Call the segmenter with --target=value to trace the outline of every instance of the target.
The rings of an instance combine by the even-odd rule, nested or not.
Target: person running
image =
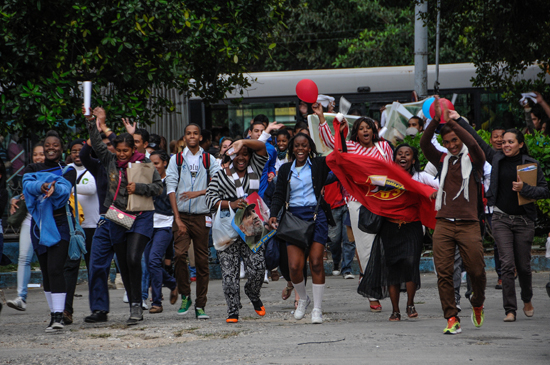
[[[310,303],[310,299],[307,295],[303,272],[306,257],[309,256],[310,267],[312,275],[312,280],[314,308],[311,313],[312,323],[319,324],[323,323],[322,312],[322,303],[325,286],[324,264],[323,260],[325,247],[328,237],[328,230],[327,215],[332,219],[332,214],[329,206],[322,197],[322,192],[330,170],[327,165],[325,157],[318,157],[314,142],[309,136],[300,132],[291,139],[289,145],[289,154],[295,162],[284,164],[279,170],[276,190],[272,201],[271,210],[270,225],[276,229],[278,224],[277,219],[279,213],[286,201],[287,193],[289,193],[288,206],[288,211],[298,218],[307,221],[315,221],[315,227],[311,246],[306,251],[302,248],[287,242],[287,247],[291,281],[300,298],[294,314],[295,319],[299,320],[303,318]],[[316,206],[320,207],[316,214]]]
[[[229,166],[219,171],[214,175],[206,193],[206,201],[211,212],[215,212],[221,204],[221,217],[229,217],[229,207],[234,210],[246,207],[245,197],[259,191],[262,172],[268,160],[268,156],[265,143],[254,139],[247,139],[234,142],[228,153],[235,156]],[[247,279],[245,286],[245,293],[252,303],[257,315],[265,316],[265,308],[260,298],[260,292],[263,282],[265,267],[264,249],[262,245],[255,253],[244,241],[239,237],[223,251],[217,251],[222,274],[222,286],[227,305],[227,323],[237,323],[239,318],[240,300],[240,280],[239,275],[240,267],[239,263],[241,256],[246,267]]]
[[[420,221],[407,222],[386,218],[383,222],[380,233],[385,254],[385,259],[388,272],[388,282],[390,299],[393,307],[389,321],[400,321],[401,317],[399,306],[399,300],[401,284],[405,283],[407,295],[407,303],[406,312],[409,319],[418,317],[414,302],[415,293],[420,287],[420,259],[422,251],[423,237],[422,225]],[[410,174],[414,180],[438,189],[439,183],[430,175],[420,170],[420,163],[417,149],[406,144],[400,144],[394,152],[394,162]]]
[[[179,154],[172,156],[168,166],[166,182],[167,192],[174,217],[173,231],[174,229],[175,268],[174,272],[182,302],[177,315],[187,315],[192,305],[189,267],[187,263],[189,247],[192,239],[197,271],[195,311],[196,319],[210,319],[205,310],[209,281],[208,240],[211,223],[210,211],[205,198],[206,191],[210,179],[220,170],[215,157],[204,151],[199,144],[202,138],[200,125],[190,124],[184,130],[185,149]]]
[[[170,159],[168,155],[165,151],[155,151],[150,154],[150,159],[157,170],[163,182],[163,193],[154,198],[155,209],[154,218],[154,231],[151,239],[145,248],[144,255],[150,275],[152,298],[152,305],[148,313],[160,313],[163,311],[162,300],[162,286],[164,285],[170,289],[170,304],[174,305],[177,300],[177,291],[176,280],[165,271],[163,263],[163,257],[172,240],[173,212],[166,192],[167,190],[165,181],[166,177],[166,168]]]
[[[154,171],[152,182],[148,184],[129,182],[127,176],[128,163],[150,162],[144,155],[136,151],[133,137],[128,133],[121,134],[114,139],[113,143],[116,153],[111,153],[102,139],[94,121],[87,121],[92,146],[106,170],[109,180],[109,187],[104,205],[113,207],[120,211],[119,215],[129,214],[136,218],[129,230],[115,221],[103,219],[99,224],[94,237],[92,253],[90,259],[90,277],[89,282],[91,315],[85,318],[87,323],[106,322],[109,309],[109,297],[107,284],[108,272],[114,253],[116,253],[123,282],[129,298],[130,314],[127,325],[135,325],[139,321],[143,320],[143,314],[141,295],[141,260],[143,252],[153,233],[153,211],[133,212],[126,212],[129,195],[135,194],[149,197],[153,197],[161,194],[163,190],[162,181],[158,172]]]
[[[517,303],[515,285],[515,274],[516,270],[521,290],[521,298],[524,303],[523,311],[526,316],[530,317],[534,316],[531,262],[531,248],[535,231],[535,223],[537,215],[535,200],[550,198],[550,193],[546,179],[542,171],[540,162],[530,156],[523,133],[516,129],[508,129],[503,135],[502,150],[495,150],[480,138],[476,139],[492,166],[491,183],[488,195],[488,205],[494,206],[492,222],[492,232],[498,247],[501,265],[502,289],[503,305],[505,312],[504,322],[515,322],[517,313]],[[518,165],[536,165],[537,177],[535,186],[523,182],[518,173]],[[467,123],[455,112],[450,116],[466,129]],[[526,204],[519,205],[519,196],[533,200]]]
[[[481,201],[481,180],[486,157],[473,137],[453,120],[449,118],[449,110],[446,110],[445,120],[447,120],[440,133],[442,137],[444,146],[448,151],[447,155],[438,151],[431,141],[442,115],[439,99],[436,95],[434,103],[435,115],[422,137],[420,142],[423,153],[434,166],[439,166],[440,184],[436,199],[437,221],[433,236],[434,265],[438,275],[438,287],[442,307],[447,324],[443,334],[453,334],[462,333],[456,305],[453,279],[456,245],[459,249],[465,269],[471,280],[473,291],[470,301],[473,307],[472,320],[475,327],[482,327],[484,320],[483,304],[485,300],[486,274],[479,218]]]
[[[8,307],[21,311],[25,311],[27,304],[27,289],[31,274],[31,263],[34,252],[31,237],[31,225],[32,217],[26,207],[23,194],[11,199],[10,214],[14,214],[16,210],[22,209],[27,213],[21,225],[19,237],[19,253],[17,275],[17,290],[18,296],[14,300],[10,300],[6,303]],[[44,163],[45,159],[43,143],[39,143],[34,146],[32,156],[32,163]]]
[[[348,153],[368,156],[387,161],[393,161],[393,151],[389,143],[380,139],[378,133],[374,119],[366,117],[361,117],[355,121],[352,127],[351,132],[350,140],[346,141]],[[348,202],[348,209],[357,251],[357,256],[362,274],[368,263],[373,243],[376,235],[367,233],[360,230],[358,226],[359,216],[359,211],[362,205],[352,196]],[[324,117],[321,103],[315,103],[312,108],[320,121],[319,130],[322,140],[329,148],[334,149],[334,137]],[[374,298],[369,298],[371,311],[376,312],[380,312],[382,308],[380,301]],[[342,123],[340,129],[346,139],[349,130],[347,121]]]
[[[44,143],[45,159],[43,163],[34,163],[27,166],[23,178],[23,192],[28,209],[32,216],[31,233],[34,248],[37,254],[43,279],[43,287],[50,310],[51,316],[50,324],[46,327],[46,332],[56,332],[63,329],[63,315],[67,290],[63,269],[67,258],[70,238],[69,224],[66,209],[66,205],[76,180],[76,171],[71,167],[65,168],[66,164],[62,160],[62,149],[63,143],[56,131],[48,131]],[[73,215],[69,218],[74,220]]]

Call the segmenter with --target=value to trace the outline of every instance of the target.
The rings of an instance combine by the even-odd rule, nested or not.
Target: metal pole
[[[426,0],[415,4],[415,40],[414,44],[415,56],[415,90],[421,98],[428,95],[427,86],[427,72],[428,50],[428,29],[424,23],[423,14],[427,13],[428,7],[428,2]]]
[[[435,64],[436,70],[436,79],[434,85],[434,92],[437,96],[439,93],[439,62],[440,40],[440,16],[441,4],[441,0],[437,0],[437,11],[438,9],[437,15],[436,36],[436,51],[435,60],[436,66]]]

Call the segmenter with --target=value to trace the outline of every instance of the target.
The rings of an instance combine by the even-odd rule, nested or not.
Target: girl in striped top
[[[367,117],[363,117],[356,120],[352,126],[350,140],[346,141],[348,153],[354,154],[363,155],[388,161],[393,161],[393,151],[391,145],[387,142],[380,139],[374,120]],[[369,261],[373,241],[376,235],[367,233],[362,231],[358,228],[359,212],[361,204],[357,202],[355,198],[350,197],[348,204],[351,225],[356,246],[358,259],[361,271],[362,273]],[[315,103],[312,108],[320,120],[319,131],[323,142],[329,147],[334,149],[334,137],[323,115],[323,110],[321,104]],[[381,312],[381,307],[380,302],[374,298],[369,298],[371,311],[376,312]],[[340,126],[340,131],[346,138],[349,131],[348,122],[344,119]]]
[[[267,151],[264,143],[258,140],[248,139],[234,142],[227,153],[235,156],[228,167],[220,169],[212,178],[206,192],[206,202],[212,212],[216,213],[218,208],[221,204],[221,214],[215,216],[213,220],[229,216],[229,206],[234,211],[247,206],[245,199],[248,195],[259,190],[260,178],[268,159]],[[248,279],[245,285],[245,292],[252,303],[257,314],[261,316],[265,316],[265,308],[260,298],[260,292],[264,277],[265,263],[263,245],[254,253],[240,237],[231,244],[222,250],[218,251],[218,255],[222,274],[222,285],[228,309],[227,323],[237,323],[241,305],[240,300],[240,287],[239,283],[240,257],[244,261]]]

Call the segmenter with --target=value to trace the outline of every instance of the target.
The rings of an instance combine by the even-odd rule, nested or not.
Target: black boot
[[[138,321],[142,321],[143,319],[143,308],[141,307],[141,303],[133,303],[130,308],[130,316],[128,320],[127,321],[127,325],[133,325],[137,324]]]
[[[85,317],[84,321],[88,323],[94,323],[103,322],[107,322],[107,313],[106,311],[102,311],[96,310],[89,316]]]

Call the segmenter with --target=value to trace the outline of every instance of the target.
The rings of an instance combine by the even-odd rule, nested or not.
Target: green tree
[[[281,0],[250,1],[244,0],[221,1],[211,0],[197,0],[190,2],[159,0],[87,0],[46,2],[38,0],[5,0],[0,7],[0,102],[0,128],[8,129],[38,132],[56,126],[61,119],[74,119],[79,115],[82,101],[78,81],[92,80],[94,86],[93,105],[105,105],[109,118],[132,116],[147,124],[155,114],[175,110],[172,102],[158,93],[151,93],[154,88],[176,88],[180,93],[188,92],[200,97],[207,103],[219,100],[229,91],[249,85],[243,74],[247,65],[267,51],[271,43],[269,29],[281,21]]]

